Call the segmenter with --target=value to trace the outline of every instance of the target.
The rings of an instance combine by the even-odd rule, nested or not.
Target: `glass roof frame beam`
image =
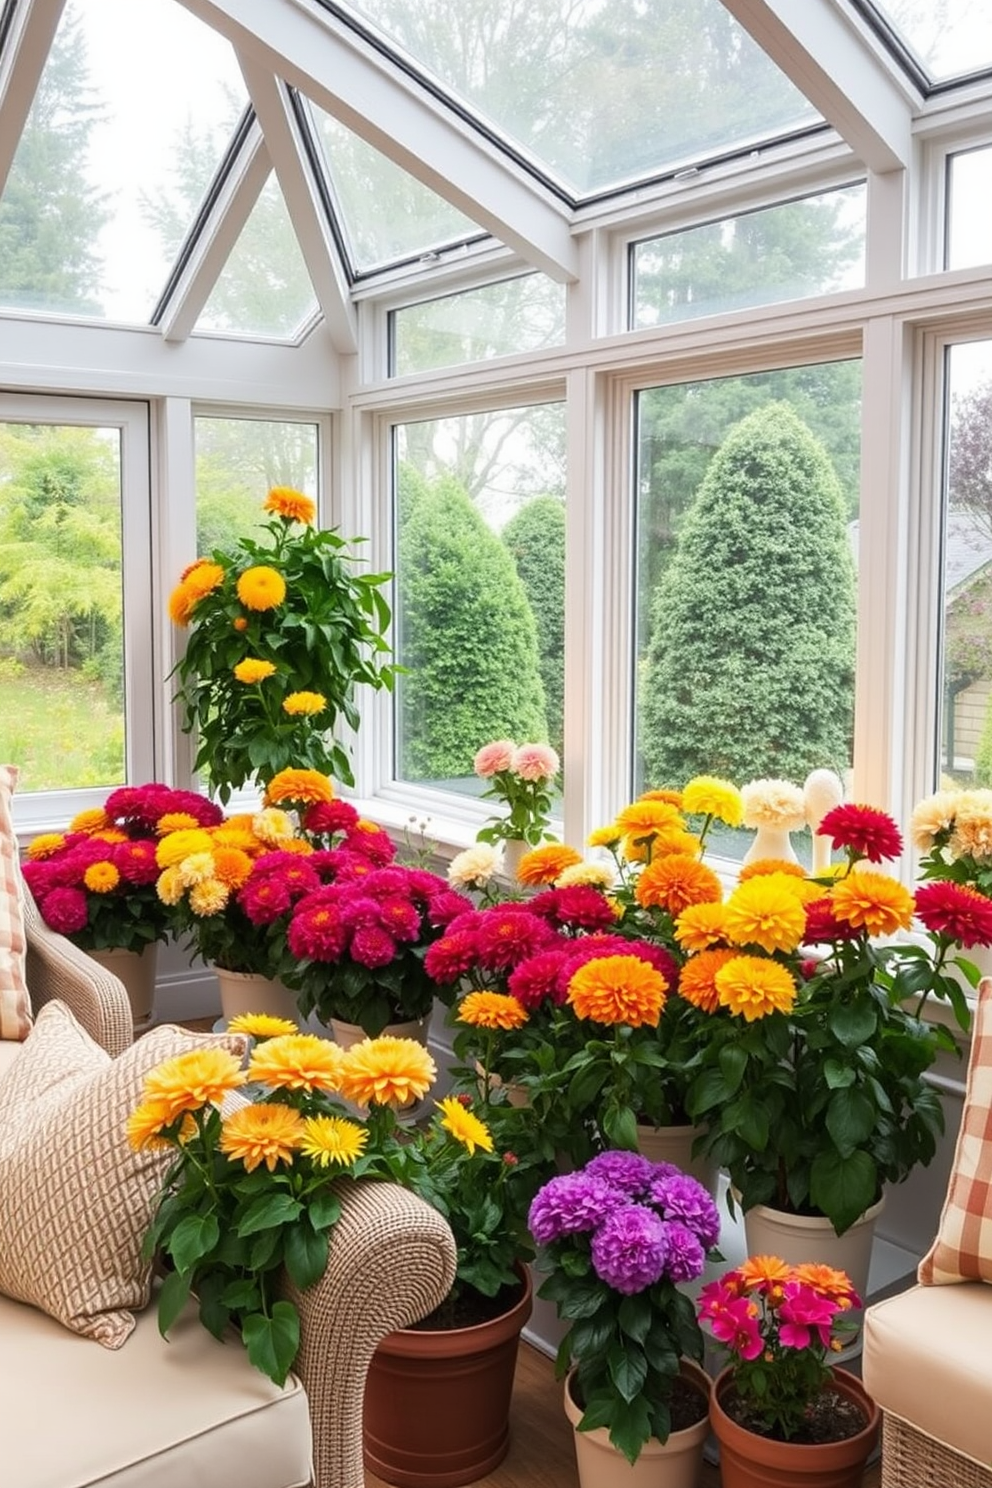
[[[280,76],[364,140],[556,281],[570,283],[577,278],[578,254],[571,232],[569,207],[521,171],[407,73],[325,11],[318,16],[290,0],[178,0],[186,8],[227,37],[238,51]]]
[[[5,23],[0,60],[0,196],[3,191],[67,0],[16,0],[0,17]]]
[[[199,216],[191,232],[192,246],[184,245],[178,260],[181,268],[166,293],[164,305],[156,308],[153,318],[167,343],[184,342],[193,330],[225,264],[251,214],[273,168],[261,124],[253,117],[245,129],[233,158],[222,167],[222,178],[214,190],[204,215]]]
[[[237,56],[249,95],[265,136],[266,145],[308,273],[335,350],[346,355],[358,353],[357,313],[351,302],[349,274],[327,215],[319,186],[310,167],[311,145],[305,139],[286,83],[239,51]]]
[[[899,77],[877,52],[872,38],[833,0],[732,0],[721,0],[727,10],[828,121],[870,170],[881,174],[910,167],[912,156],[912,125],[914,111],[922,105],[923,97],[908,79]]]

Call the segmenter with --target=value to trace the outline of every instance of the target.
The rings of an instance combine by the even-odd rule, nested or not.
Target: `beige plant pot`
[[[267,978],[258,974],[237,972],[215,965],[214,970],[219,983],[222,1015],[227,1023],[235,1016],[257,1013],[287,1019],[299,1024],[300,1016],[295,994],[280,981]]]
[[[382,1032],[382,1036],[387,1036],[412,1039],[426,1046],[432,1014],[427,1014],[424,1018],[386,1025]],[[334,1040],[341,1048],[348,1048],[370,1036],[360,1025],[332,1018],[328,1022]]]
[[[749,1255],[777,1255],[789,1265],[817,1262],[846,1272],[862,1300],[867,1294],[871,1256],[877,1220],[884,1206],[884,1196],[842,1235],[838,1236],[829,1220],[822,1217],[795,1215],[762,1205],[755,1206],[744,1214],[745,1239]],[[863,1310],[850,1314],[860,1322]]]
[[[674,1125],[660,1128],[638,1124],[637,1129],[638,1151],[652,1161],[671,1163],[697,1180],[716,1199],[719,1179],[719,1166],[713,1159],[706,1157],[694,1157],[692,1151],[693,1144],[699,1133],[699,1128],[692,1125]]]
[[[577,1430],[583,1413],[572,1397],[570,1389],[571,1373],[565,1383],[564,1406],[567,1417],[573,1427],[577,1469],[580,1488],[696,1488],[701,1473],[703,1449],[710,1428],[707,1414],[694,1426],[671,1433],[665,1443],[654,1439],[648,1440],[633,1465],[610,1441],[608,1432],[604,1427],[585,1432]],[[681,1372],[697,1384],[702,1398],[709,1403],[710,1379],[701,1368],[688,1360],[682,1360]]]
[[[143,1031],[152,1021],[156,981],[158,944],[153,942],[143,948],[141,952],[117,948],[88,952],[92,959],[116,976],[124,985],[131,1005],[132,1019],[135,1031]]]

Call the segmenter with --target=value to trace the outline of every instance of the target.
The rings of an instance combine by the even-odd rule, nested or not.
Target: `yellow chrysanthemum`
[[[795,1002],[797,990],[795,981],[788,969],[777,962],[759,957],[739,955],[734,957],[718,970],[715,978],[720,1004],[751,1022],[775,1012],[790,1012]]]
[[[293,1031],[268,1040],[254,1050],[248,1068],[249,1079],[280,1089],[335,1092],[339,1089],[345,1053],[336,1043],[316,1035]]]
[[[195,830],[198,826],[198,820],[191,813],[178,811],[163,814],[155,824],[155,832],[158,837],[163,837],[172,832],[183,830]]]
[[[234,1016],[228,1021],[227,1028],[229,1032],[244,1034],[255,1040],[271,1039],[286,1034],[293,1034],[299,1031],[298,1026],[292,1020],[265,1013],[242,1013]]]
[[[248,609],[260,612],[269,611],[283,602],[286,594],[286,584],[281,574],[270,566],[258,565],[247,569],[237,578],[236,589],[239,600]]]
[[[556,887],[563,888],[577,885],[590,886],[606,890],[613,888],[616,882],[616,871],[612,864],[599,861],[584,860],[563,870],[556,881]]]
[[[316,515],[316,506],[313,500],[304,494],[291,488],[283,487],[274,487],[269,492],[263,503],[263,509],[292,521],[296,521],[307,525],[312,524]]]
[[[120,884],[120,874],[116,866],[108,861],[103,860],[89,865],[85,870],[83,876],[83,882],[86,888],[97,894],[105,894],[113,891]]]
[[[642,798],[627,806],[618,814],[615,824],[622,835],[637,838],[646,838],[665,830],[684,829],[685,824],[678,809],[668,801],[652,800]]]
[[[249,854],[238,848],[220,845],[216,845],[213,852],[214,876],[232,890],[236,890],[242,886],[252,871],[253,859]]]
[[[715,817],[732,827],[739,827],[743,819],[743,805],[739,789],[729,781],[715,776],[701,775],[689,781],[682,792],[682,809],[686,814],[710,816]]]
[[[93,833],[103,830],[111,824],[103,807],[84,809],[78,813],[71,819],[68,830],[72,832]]]
[[[673,806],[680,812],[683,808],[683,792],[673,788],[654,788],[641,793],[637,800],[644,801],[659,801]]]
[[[314,803],[329,802],[335,798],[332,784],[328,777],[315,770],[308,769],[288,768],[277,773],[266,787],[265,800],[267,805],[277,805],[283,801]]]
[[[27,857],[33,861],[43,860],[59,850],[65,842],[65,833],[42,833],[35,837],[27,848]]]
[[[645,1025],[657,1027],[667,990],[667,980],[652,966],[634,955],[612,955],[589,960],[573,974],[568,987],[568,1000],[578,1017],[609,1025],[624,1024],[633,1027]]]
[[[170,595],[168,605],[170,617],[176,625],[185,626],[189,623],[195,605],[224,581],[225,573],[221,566],[206,559],[198,559],[186,569],[179,584]]]
[[[236,664],[233,669],[233,673],[236,679],[245,684],[256,684],[273,675],[277,669],[273,662],[257,658],[250,657],[244,659]]]
[[[490,991],[475,991],[467,994],[457,1006],[456,1016],[462,1023],[489,1030],[512,1030],[520,1027],[528,1021],[528,1012],[514,996]]]
[[[120,843],[129,840],[127,832],[119,828],[111,826],[106,826],[89,834],[96,840],[111,843]]]
[[[243,1085],[246,1078],[239,1059],[228,1050],[220,1047],[208,1047],[189,1051],[166,1060],[149,1072],[144,1081],[145,1099],[159,1104],[166,1115],[166,1125],[185,1111],[192,1111],[209,1104],[219,1106],[227,1094]]]
[[[225,908],[229,900],[230,894],[228,887],[216,878],[207,878],[193,885],[189,892],[188,902],[191,910],[197,917],[206,918],[219,913]]]
[[[801,944],[806,926],[806,916],[801,899],[784,876],[770,875],[750,879],[736,887],[726,903],[725,926],[727,938],[737,946],[757,945],[767,952],[775,951],[792,952]]]
[[[293,820],[286,811],[278,807],[265,807],[252,817],[252,828],[256,841],[266,846],[283,848],[293,838],[295,830]]]
[[[156,862],[160,868],[167,868],[178,864],[184,859],[195,853],[212,851],[213,841],[210,832],[201,828],[190,830],[184,830],[171,833],[159,841],[156,848]]]
[[[700,842],[699,838],[682,826],[674,827],[659,830],[648,842],[631,836],[624,839],[623,848],[623,857],[631,863],[652,861],[664,856],[677,855],[692,857],[699,857]]]
[[[830,888],[829,897],[836,918],[856,929],[865,929],[870,936],[890,935],[900,930],[909,930],[914,916],[914,900],[912,894],[899,882],[888,875],[866,869],[854,869]]]
[[[305,1119],[300,1149],[304,1155],[323,1168],[333,1164],[343,1167],[350,1167],[362,1155],[368,1140],[368,1133],[361,1125],[342,1117],[323,1115]]]
[[[283,711],[291,716],[312,716],[320,713],[326,709],[327,701],[325,696],[317,692],[303,690],[291,693],[284,698],[282,705]]]
[[[660,858],[648,864],[638,876],[635,886],[635,897],[643,908],[662,908],[677,919],[689,905],[718,902],[722,897],[722,887],[715,872],[696,858],[684,853],[674,853]]]
[[[158,1100],[144,1100],[127,1118],[126,1131],[129,1143],[136,1151],[166,1149],[170,1143],[160,1136],[163,1128],[171,1123],[167,1108]]]
[[[493,1149],[493,1138],[487,1126],[472,1111],[468,1109],[455,1097],[451,1096],[436,1103],[442,1114],[439,1124],[467,1149],[470,1155],[474,1155],[477,1148],[490,1153]]]
[[[213,841],[217,848],[234,849],[244,852],[248,856],[257,856],[265,845],[257,836],[251,826],[252,817],[240,816],[228,820],[216,827],[213,832]]]
[[[436,1065],[424,1046],[414,1040],[387,1035],[376,1038],[363,1040],[352,1046],[346,1053],[342,1068],[340,1089],[345,1098],[365,1107],[375,1104],[400,1108],[423,1097],[436,1078]]]
[[[675,937],[678,943],[687,954],[694,954],[707,949],[725,940],[725,907],[721,902],[709,902],[688,906],[678,917],[675,927]]]
[[[721,1003],[716,983],[716,974],[732,960],[738,958],[737,952],[724,946],[702,950],[689,958],[680,971],[678,993],[689,1003],[707,1013],[714,1012]]]
[[[285,1105],[262,1102],[237,1109],[223,1121],[219,1143],[220,1150],[233,1159],[241,1160],[249,1173],[264,1163],[271,1173],[279,1162],[292,1165],[296,1151],[301,1149],[304,1133],[304,1120],[298,1111]]]
[[[156,882],[156,893],[161,902],[171,907],[177,904],[184,898],[186,886],[183,880],[181,871],[178,865],[173,865],[163,871],[159,876]]]
[[[806,871],[800,863],[778,858],[761,858],[742,865],[737,876],[740,884],[752,878],[779,873],[799,879],[806,878]]]
[[[597,828],[590,832],[586,840],[588,846],[597,847],[615,848],[622,839],[623,831],[614,823],[607,826]]]
[[[521,858],[517,870],[517,880],[525,886],[536,887],[555,883],[562,872],[582,861],[581,854],[571,847],[563,844],[546,844],[525,852]]]

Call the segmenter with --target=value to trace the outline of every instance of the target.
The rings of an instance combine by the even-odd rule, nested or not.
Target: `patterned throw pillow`
[[[12,821],[11,800],[19,774],[16,766],[0,764],[0,1040],[24,1040],[31,1028],[32,1018],[25,978],[25,938],[17,844]]]
[[[170,1149],[135,1152],[127,1140],[126,1119],[142,1098],[144,1076],[165,1058],[216,1043],[242,1055],[247,1041],[238,1035],[193,1034],[170,1024],[155,1028],[114,1059],[90,1039],[64,1004],[55,1000],[42,1008],[22,1049],[0,1080],[0,1193],[3,1197],[3,1221],[0,1225],[0,1293],[38,1307],[73,1330],[114,1349],[121,1346],[134,1328],[133,1311],[149,1301],[151,1269],[140,1254],[161,1181],[173,1155]]]
[[[984,979],[979,985],[962,1117],[948,1186],[935,1241],[918,1266],[918,1281],[927,1285],[972,1281],[992,1282],[992,979]]]

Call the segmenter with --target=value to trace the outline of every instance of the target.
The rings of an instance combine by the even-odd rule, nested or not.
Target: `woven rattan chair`
[[[285,1488],[306,1478],[267,1477],[257,1463],[273,1433],[289,1430],[304,1439],[294,1449],[306,1464],[312,1443],[314,1488],[363,1488],[362,1418],[365,1377],[380,1338],[425,1316],[444,1298],[454,1278],[455,1251],[450,1229],[433,1208],[392,1183],[342,1181],[339,1185],[343,1213],[333,1232],[328,1266],[322,1279],[302,1296],[286,1289],[300,1308],[302,1340],[292,1379],[298,1402],[287,1413],[279,1391],[248,1365],[242,1347],[216,1344],[196,1321],[170,1343],[162,1342],[146,1311],[131,1339],[115,1353],[74,1334],[30,1307],[0,1297],[0,1373],[6,1382],[0,1400],[3,1480],[11,1485],[110,1482],[117,1488],[189,1482],[227,1482]],[[64,1001],[88,1033],[113,1056],[133,1041],[129,998],[118,980],[42,924],[34,905],[27,904],[27,974],[34,1009],[55,998]],[[146,1394],[135,1377],[145,1359],[184,1374],[183,1387],[189,1391],[186,1358],[203,1377],[194,1379],[195,1393],[205,1398],[219,1386],[219,1371],[227,1371],[227,1402],[243,1388],[252,1401],[219,1418],[209,1431],[190,1431],[173,1457],[171,1401],[156,1394],[162,1383],[153,1379]],[[58,1400],[59,1430],[38,1430],[35,1398]],[[119,1460],[86,1476],[79,1465],[88,1453],[103,1453],[109,1437]],[[140,1401],[138,1424],[130,1416],[122,1431],[127,1391]],[[76,1379],[81,1384],[75,1408],[72,1399]],[[92,1381],[101,1377],[109,1381],[101,1390]]]

